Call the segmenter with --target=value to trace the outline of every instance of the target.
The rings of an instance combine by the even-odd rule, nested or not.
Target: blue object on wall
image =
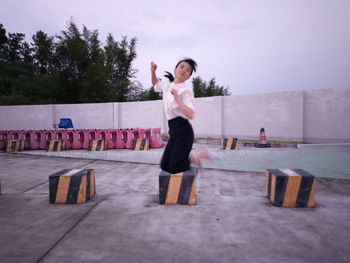
[[[73,124],[71,119],[69,118],[62,118],[60,119],[59,128],[63,128],[65,129],[69,128],[73,128]]]

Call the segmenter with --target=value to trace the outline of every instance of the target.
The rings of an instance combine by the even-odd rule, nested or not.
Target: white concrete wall
[[[326,142],[350,141],[350,89],[334,89],[330,90],[319,90],[305,91],[304,124],[304,140],[311,142],[317,142],[321,141]]]
[[[224,125],[223,136],[235,136],[239,138],[243,137],[249,139],[256,139],[260,132],[260,128],[264,127],[267,137],[270,138],[297,141],[302,141],[303,133],[303,91],[293,91],[291,92],[261,94],[241,95],[225,97],[224,104]]]
[[[120,119],[119,128],[157,128],[161,127],[161,130],[164,131],[164,116],[162,103],[161,99],[157,101],[133,102],[128,102],[120,103],[120,114],[121,112]]]
[[[35,129],[51,129],[53,121],[53,109],[52,105],[31,105],[29,106],[0,106],[0,130],[11,130],[9,129],[17,130],[26,129],[24,130]]]
[[[54,105],[50,106],[54,109],[54,118],[52,123],[59,123],[59,118],[71,118],[73,123],[74,128],[115,128],[115,122],[114,115],[119,113],[114,111],[114,103],[97,103],[95,104],[68,104]]]
[[[223,119],[222,110],[222,105],[223,97],[217,96],[218,97],[213,97],[199,98],[195,99],[195,104],[196,110],[194,118],[191,122],[195,133],[195,137],[221,137],[222,131],[222,124]]]
[[[268,139],[273,139],[293,141],[324,142],[350,142],[350,89],[327,89],[329,90],[295,91],[274,93],[210,97],[195,99],[196,109],[195,119],[191,121],[196,137],[212,137],[217,138],[231,136],[248,139],[257,139],[261,127],[265,128]],[[157,101],[114,103],[80,104],[50,105],[16,106],[0,106],[0,130],[19,129],[51,129],[53,123],[58,123],[60,118],[72,118],[74,128],[152,128],[161,127],[162,133],[166,134],[168,130],[161,99]]]

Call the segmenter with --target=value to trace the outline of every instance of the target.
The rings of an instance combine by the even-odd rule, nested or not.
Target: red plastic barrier
[[[147,128],[149,129],[146,129],[146,138],[151,138],[151,128]]]
[[[104,132],[104,134],[106,143],[106,149],[111,149],[115,148],[117,140],[117,130],[115,129],[107,129],[102,131],[102,136]],[[103,136],[102,137],[103,139]]]
[[[41,131],[39,130],[31,130],[29,131],[30,133],[30,149],[32,150],[36,150],[40,148],[41,135]]]
[[[118,149],[124,149],[126,147],[127,135],[127,130],[121,129],[117,129],[116,139],[115,148]]]
[[[52,131],[53,133],[53,139],[56,140],[61,140],[65,141],[66,139],[66,130],[61,129],[59,130],[56,129]]]
[[[21,136],[19,135],[21,135],[20,131],[13,130],[9,130],[11,131],[8,131],[7,136],[7,140],[20,140],[21,138]]]
[[[73,136],[72,149],[82,149],[84,141],[85,133],[83,130],[73,130]]]
[[[140,129],[142,128],[138,129],[139,133],[139,138],[150,138],[151,134],[149,133],[151,133],[151,129]]]
[[[140,138],[139,134],[140,136],[139,130],[141,129],[137,128],[133,128],[135,129],[130,129],[132,130],[134,135],[134,139]]]
[[[137,137],[135,137],[136,135],[136,131],[135,134],[133,129],[126,129],[127,138],[125,146],[125,148],[130,149],[134,148],[133,147],[133,139]]]
[[[47,140],[48,141],[53,139],[53,132],[50,130],[42,130],[40,131],[41,135],[39,149],[44,150],[46,149]]]
[[[110,130],[108,129],[96,129],[96,135],[97,135],[99,139],[103,139],[105,142],[105,148],[108,149],[113,149],[114,145],[115,144],[111,141],[110,136]]]
[[[150,147],[153,148],[161,148],[163,144],[163,138],[162,140],[160,132],[162,130],[159,128],[154,128],[154,130],[153,128],[151,132]]]
[[[107,137],[107,133],[108,133],[106,129],[96,129],[96,132],[99,139],[104,139],[106,143]]]
[[[19,133],[21,133],[20,136],[23,141],[24,150],[30,149],[30,131],[27,131],[23,130]]]
[[[72,149],[73,141],[73,130],[66,130],[65,135],[65,150],[67,150]]]
[[[7,135],[8,131],[0,131],[0,150],[5,149],[6,147]]]
[[[88,130],[84,130],[84,138],[82,148],[85,149],[89,149],[89,143],[91,139],[98,139],[97,134],[95,130],[91,130],[87,129]]]

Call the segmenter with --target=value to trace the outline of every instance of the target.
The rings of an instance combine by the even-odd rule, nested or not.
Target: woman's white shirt
[[[163,92],[163,104],[165,113],[168,121],[179,116],[183,118],[188,119],[184,114],[180,111],[178,103],[175,101],[174,97],[171,93],[172,89],[176,89],[179,96],[185,105],[189,107],[195,112],[194,101],[194,95],[192,87],[187,86],[185,82],[175,84],[174,82],[159,80],[154,87],[155,92]]]

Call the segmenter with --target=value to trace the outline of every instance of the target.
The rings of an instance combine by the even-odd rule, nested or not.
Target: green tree
[[[7,57],[8,62],[17,63],[22,61],[23,55],[23,48],[24,39],[25,35],[21,33],[9,33],[8,36],[8,59]]]
[[[53,58],[54,46],[53,37],[49,37],[47,34],[40,30],[40,31],[35,32],[37,33],[32,37],[33,41],[32,45],[33,55],[33,62],[35,66],[37,73],[42,74],[47,74],[51,72],[52,72],[53,66]]]
[[[230,93],[226,87],[220,86],[216,84],[215,78],[213,78],[207,83],[208,82],[202,80],[201,77],[197,76],[199,77],[193,78],[192,83],[195,97],[202,97],[219,96],[223,96],[230,95]]]
[[[158,92],[155,92],[153,87],[152,87],[147,90],[146,90],[143,92],[141,98],[140,96],[140,100],[160,100],[162,99],[162,95]]]
[[[108,76],[108,83],[112,88],[116,97],[116,101],[128,101],[127,95],[134,92],[131,90],[136,87],[131,80],[134,78],[137,71],[132,67],[132,64],[137,55],[136,54],[136,46],[137,38],[131,38],[130,43],[124,35],[121,42],[116,42],[113,37],[110,33],[107,38],[105,49],[106,61],[106,68]]]
[[[68,103],[76,103],[80,102],[80,95],[83,91],[85,82],[83,77],[86,77],[88,65],[88,53],[87,46],[78,28],[74,22],[70,20],[67,30],[61,32],[61,35],[57,37],[59,41],[56,46],[56,50],[54,62],[60,78],[62,88],[59,100]]]
[[[7,33],[4,27],[0,23],[0,105],[23,104],[68,103],[89,103],[100,102],[150,100],[159,100],[163,97],[152,88],[144,90],[140,82],[134,79],[137,71],[132,67],[137,55],[136,50],[137,38],[128,39],[125,35],[118,43],[111,34],[108,35],[104,46],[99,42],[98,30],[91,31],[84,27],[81,32],[75,22],[71,19],[64,30],[55,38],[49,36],[39,29],[32,38],[33,42],[29,44],[24,41],[24,33]],[[215,77],[207,83],[199,77],[192,80],[195,97],[203,97],[229,95],[228,88],[216,84]]]
[[[83,37],[87,50],[87,61],[86,74],[84,77],[82,82],[83,88],[80,94],[80,102],[102,102],[113,101],[115,97],[112,90],[110,85],[108,85],[108,78],[105,63],[105,57],[103,49],[101,48],[101,44],[98,38],[98,30],[90,31],[84,26],[83,31]]]
[[[33,71],[32,64],[32,51],[30,45],[26,42],[24,40],[25,35],[21,33],[8,33],[6,36],[6,31],[2,25],[0,25],[0,105],[15,104],[28,104],[30,100],[24,94],[23,86],[32,81],[31,76]]]
[[[8,39],[6,34],[6,30],[3,26],[3,24],[0,24],[0,62],[4,62],[8,60]]]

